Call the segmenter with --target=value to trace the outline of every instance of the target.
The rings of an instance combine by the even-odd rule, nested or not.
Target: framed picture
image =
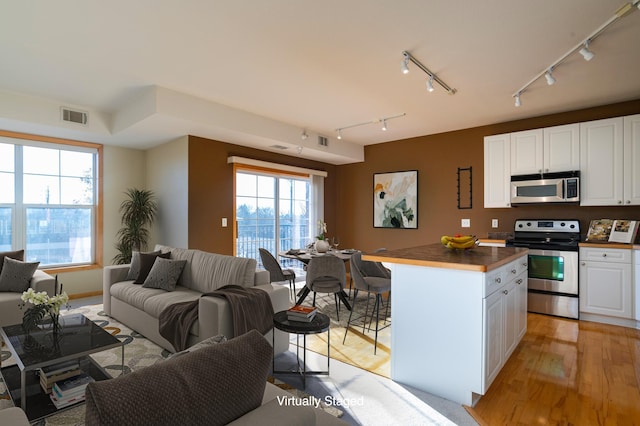
[[[394,228],[417,229],[418,207],[417,193],[418,185],[418,170],[407,171],[384,173],[375,173],[373,185],[373,220],[375,228]]]
[[[595,219],[590,222],[589,229],[587,235],[586,241],[593,242],[608,242],[612,227],[614,221],[610,219]]]
[[[619,219],[614,221],[608,241],[610,242],[631,243],[635,240],[636,234],[638,230],[638,222],[631,220],[621,220]]]

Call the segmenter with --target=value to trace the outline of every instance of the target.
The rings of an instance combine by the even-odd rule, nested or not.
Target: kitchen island
[[[450,250],[439,244],[421,246],[363,255],[364,260],[381,261],[392,265],[391,375],[393,380],[472,407],[487,390],[525,333],[527,313],[527,249],[508,247],[478,247],[464,251]]]

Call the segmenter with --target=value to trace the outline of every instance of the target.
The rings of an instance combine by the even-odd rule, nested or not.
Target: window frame
[[[92,262],[83,264],[42,266],[41,269],[51,274],[96,269],[103,267],[103,174],[103,145],[94,143],[44,136],[0,130],[0,137],[16,139],[15,145],[44,147],[53,149],[64,150],[65,146],[85,149],[95,151],[96,157],[94,163],[95,170],[94,195],[94,201],[92,205],[78,205],[81,207],[92,206],[94,213],[93,233],[94,237],[92,250],[94,254]],[[20,232],[26,234],[25,224],[21,212],[17,209],[18,201],[14,199],[12,207],[13,215],[14,232]],[[35,204],[24,204],[20,202],[23,210],[41,205]],[[15,233],[12,238],[12,246],[16,243]],[[23,174],[21,169],[13,172]],[[57,206],[70,206],[64,203]]]

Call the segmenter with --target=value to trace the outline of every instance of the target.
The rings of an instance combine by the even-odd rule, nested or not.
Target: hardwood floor
[[[640,425],[640,330],[585,321],[576,321],[529,313],[528,318],[528,330],[525,336],[488,391],[473,408],[467,409],[480,424],[492,425]]]

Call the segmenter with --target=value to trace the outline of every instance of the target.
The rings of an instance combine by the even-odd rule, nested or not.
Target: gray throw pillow
[[[140,253],[140,268],[139,273],[137,277],[134,282],[134,284],[143,284],[148,275],[151,270],[156,259],[159,258],[169,259],[171,252],[159,254],[149,253]]]
[[[146,288],[151,288],[162,289],[166,291],[173,291],[175,288],[179,277],[186,263],[186,260],[177,260],[165,259],[161,257],[157,257],[151,269],[142,286]]]
[[[133,251],[129,270],[127,275],[126,280],[136,280],[140,272],[140,266],[141,260],[140,256],[141,252],[137,251]],[[157,255],[162,253],[159,249],[158,251],[143,253],[146,254],[155,254]]]
[[[172,358],[180,356],[185,354],[191,352],[210,346],[221,343],[227,341],[226,336],[222,335],[218,335],[205,339],[182,351],[170,355],[166,358]]]
[[[25,291],[29,288],[31,279],[40,263],[38,262],[24,262],[7,257],[5,257],[2,270],[0,273],[0,291],[5,292],[21,292]]]
[[[110,380],[96,381],[89,384],[86,389],[86,408],[85,423],[89,425],[104,425],[108,424],[137,425],[177,424],[214,426],[227,424],[261,405],[266,385],[266,379],[272,365],[273,350],[267,340],[255,329],[224,343],[211,346],[137,370]]]
[[[15,251],[12,251],[0,252],[0,273],[2,270],[4,262],[4,258],[7,257],[17,260],[24,261],[24,250],[19,250]]]

